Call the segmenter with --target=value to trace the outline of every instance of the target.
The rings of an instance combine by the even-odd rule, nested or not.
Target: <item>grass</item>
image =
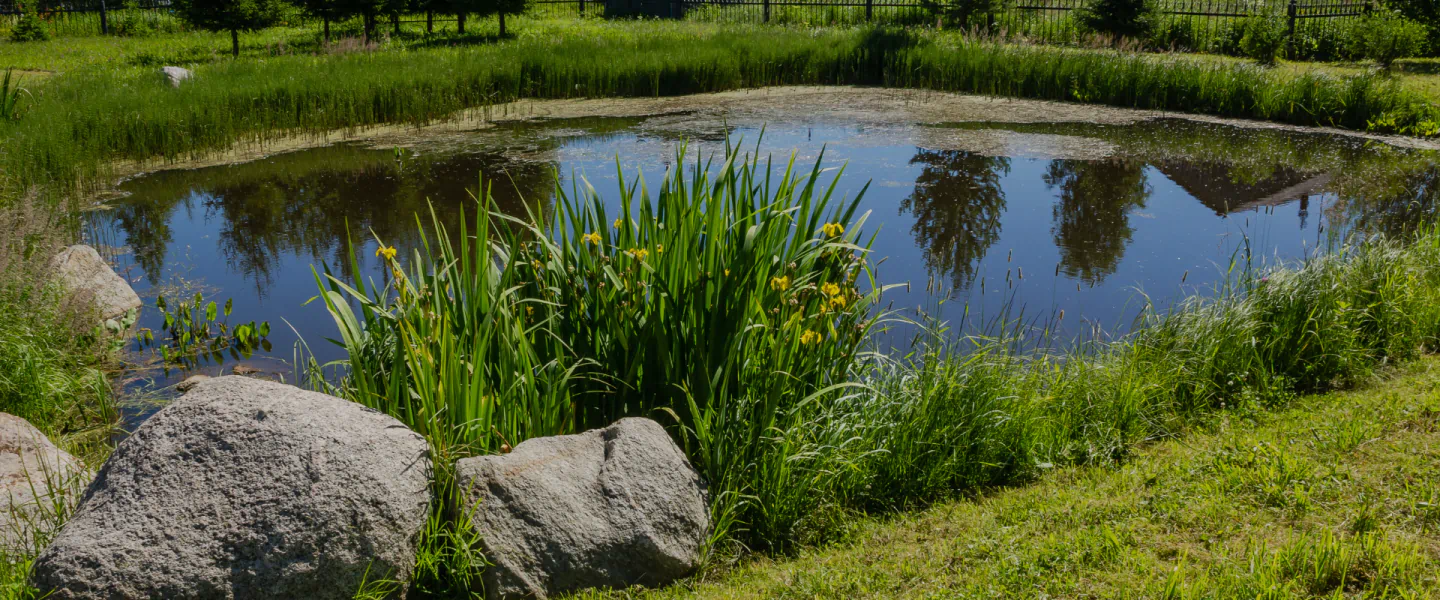
[[[151,67],[87,68],[47,78],[21,121],[0,128],[1,159],[12,189],[54,185],[63,193],[102,179],[113,160],[183,159],[280,137],[391,123],[419,125],[441,120],[461,110],[525,98],[677,95],[786,84],[863,84],[1081,102],[1366,129],[1428,131],[1434,123],[1432,104],[1389,79],[1371,74],[1344,78],[1279,71],[1182,57],[1002,44],[941,32],[910,32],[865,28],[810,29],[661,22],[606,22],[590,19],[546,22],[497,44],[444,47],[406,46],[405,51],[329,54],[283,54],[258,60],[221,61],[197,66],[197,78],[176,90],[161,85]]]
[[[1440,231],[1428,227],[1404,240],[1365,239],[1281,268],[1254,268],[1241,247],[1226,286],[1169,308],[1148,306],[1128,335],[1056,343],[1043,325],[1001,321],[986,334],[953,333],[927,320],[908,355],[862,352],[869,333],[887,316],[870,312],[883,298],[883,284],[869,279],[864,224],[851,203],[831,200],[840,176],[824,177],[820,164],[796,176],[792,165],[777,170],[732,147],[723,158],[669,171],[654,196],[642,184],[626,185],[625,212],[612,220],[591,190],[559,197],[554,214],[498,227],[483,217],[452,248],[443,232],[409,258],[386,255],[394,278],[380,285],[330,276],[319,281],[349,355],[331,392],[393,414],[427,436],[442,457],[493,451],[531,436],[579,431],[627,415],[647,415],[667,425],[711,487],[717,553],[744,548],[787,552],[841,536],[856,514],[886,514],[1000,486],[1028,483],[1059,467],[1124,464],[1144,444],[1178,437],[1227,417],[1289,406],[1298,394],[1355,386],[1370,379],[1377,368],[1413,360],[1440,335]],[[422,574],[418,589],[454,588],[443,573]],[[441,476],[436,491],[453,507],[453,492]]]
[[[669,589],[647,592],[585,594],[579,597],[676,598],[966,598],[1019,597],[1158,598],[1426,598],[1440,595],[1440,548],[1437,544],[1440,442],[1440,361],[1430,356],[1354,391],[1302,396],[1280,410],[1232,410],[1183,438],[1145,445],[1126,463],[1056,469],[1031,486],[985,490],[920,511],[859,520],[843,540],[792,557],[757,557],[732,567],[722,567]]]

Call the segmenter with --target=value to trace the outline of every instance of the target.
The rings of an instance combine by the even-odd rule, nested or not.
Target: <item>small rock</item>
[[[247,365],[241,364],[233,367],[232,372],[234,375],[245,376],[256,374],[261,372],[261,369]]]
[[[94,248],[84,245],[75,245],[67,248],[55,256],[50,264],[60,283],[72,294],[87,294],[92,297],[102,319],[111,320],[126,316],[132,310],[140,310],[141,300],[128,283],[105,262]]]
[[[430,470],[427,442],[393,418],[345,400],[277,383],[240,377],[218,377],[203,382],[155,414],[120,444],[86,491],[73,516],[33,566],[32,583],[55,599],[170,598],[178,599],[275,598],[351,599],[365,579],[408,578],[416,562],[416,545],[428,515]]]
[[[691,573],[697,566],[711,526],[703,483],[661,425],[649,419],[627,417],[606,428],[575,435],[531,439],[515,446],[509,454],[468,458],[456,463],[456,472],[482,537],[486,558],[494,564],[483,572],[487,598],[537,598],[595,587],[622,588],[637,584],[656,586]]]
[[[23,418],[0,412],[0,514],[4,517],[0,527],[0,547],[7,551],[30,553],[40,549],[32,547],[37,534],[47,533],[34,529],[37,525],[42,527],[51,524],[44,514],[58,500],[68,502],[64,496],[57,498],[57,494],[76,496],[87,482],[89,473],[81,462],[51,442],[45,435]]]
[[[182,393],[186,393],[202,382],[210,379],[209,375],[197,374],[191,376],[180,382],[175,386],[177,390]]]
[[[182,81],[191,79],[193,75],[191,71],[184,68],[173,66],[165,66],[160,69],[161,76],[164,76],[172,87],[179,88]]]

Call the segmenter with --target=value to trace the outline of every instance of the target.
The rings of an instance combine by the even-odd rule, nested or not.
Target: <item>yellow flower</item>
[[[832,297],[840,295],[841,290],[839,286],[833,283],[826,283],[821,286],[820,291],[826,295]]]
[[[631,257],[641,261],[645,260],[648,256],[648,251],[644,249],[635,248],[637,249],[631,249],[626,251],[626,254],[630,255]]]
[[[591,232],[593,233],[588,233],[581,237],[583,240],[593,245],[599,245],[601,241],[601,236],[597,233]]]
[[[846,307],[847,303],[844,297],[839,295],[834,295],[836,296],[831,297],[829,301],[832,306],[836,309],[842,309]]]
[[[663,245],[661,245],[657,244],[656,253],[658,254],[663,253],[664,247],[663,249]]]
[[[724,269],[724,274],[725,276],[729,276],[730,274],[730,270],[728,269]]]
[[[620,228],[622,223],[622,219],[618,218],[617,218],[612,222],[613,228],[618,229]]]
[[[397,250],[393,247],[382,246],[381,245],[376,251],[375,255],[390,261],[396,256]]]
[[[821,336],[818,332],[811,330],[807,330],[800,336],[800,342],[804,345],[808,345],[820,342],[821,340]]]
[[[526,306],[525,308],[527,316],[532,316],[534,312],[534,308],[531,306]]]
[[[778,277],[773,277],[770,281],[770,286],[773,290],[782,291],[788,290],[791,284],[791,280],[789,276],[782,276]]]
[[[830,237],[842,236],[845,230],[842,224],[838,223],[827,223],[822,226],[822,230],[825,236]]]

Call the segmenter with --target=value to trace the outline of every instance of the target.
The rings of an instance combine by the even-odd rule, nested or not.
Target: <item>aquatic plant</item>
[[[192,366],[204,359],[220,364],[227,354],[234,359],[248,358],[257,348],[271,349],[268,339],[271,327],[268,321],[251,321],[231,326],[228,321],[233,309],[233,300],[227,299],[222,307],[212,300],[207,302],[202,293],[196,292],[193,297],[167,300],[164,295],[157,296],[155,307],[161,313],[163,334],[168,334],[157,342],[153,331],[147,328],[136,331],[137,343],[143,348],[158,347],[164,362]]]

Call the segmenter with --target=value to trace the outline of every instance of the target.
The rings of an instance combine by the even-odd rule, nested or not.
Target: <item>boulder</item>
[[[4,515],[4,522],[0,526],[0,548],[13,552],[30,553],[39,549],[33,547],[35,539],[43,536],[53,520],[49,518],[56,506],[69,504],[89,480],[89,473],[81,462],[60,448],[26,420],[6,413],[0,413],[0,515]]]
[[[704,483],[663,428],[651,419],[626,418],[606,428],[575,435],[531,439],[519,444],[509,454],[466,458],[456,463],[457,475],[482,538],[486,558],[493,564],[483,574],[487,598],[537,598],[594,587],[622,588],[637,584],[657,586],[692,572],[698,565],[711,526]]]
[[[229,376],[206,380],[147,420],[117,447],[85,492],[74,515],[35,563],[31,582],[55,599],[130,598],[212,599],[281,598],[350,599],[366,580],[407,578],[415,565],[417,539],[428,517],[430,469],[427,442],[394,418],[341,399],[273,382]]]
[[[103,319],[114,319],[125,315],[132,310],[138,310],[141,306],[141,300],[129,284],[110,267],[94,248],[84,245],[75,245],[67,248],[53,258],[50,266],[62,285],[72,294],[83,294],[91,296]]]
[[[168,82],[171,86],[176,88],[180,87],[181,82],[192,78],[194,74],[189,70],[184,68],[173,66],[165,66],[160,69],[160,73]]]

